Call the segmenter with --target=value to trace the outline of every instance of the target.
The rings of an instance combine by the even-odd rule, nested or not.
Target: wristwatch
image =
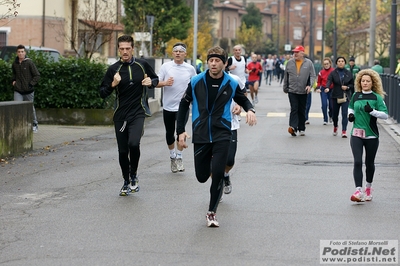
[[[255,115],[256,112],[257,111],[253,108],[251,108],[247,111],[252,111]]]

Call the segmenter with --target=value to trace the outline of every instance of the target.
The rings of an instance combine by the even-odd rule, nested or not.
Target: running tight
[[[166,136],[166,142],[168,146],[174,144],[175,140],[176,140],[175,135],[176,132],[175,131],[176,126],[177,114],[179,112],[175,112],[164,110],[163,111],[163,119],[166,132],[165,138]],[[187,112],[187,114],[185,118],[185,124],[187,123],[189,116],[189,112]]]
[[[140,155],[140,141],[143,134],[145,117],[136,117],[133,121],[127,122],[121,121],[117,121],[114,123],[119,154],[119,162],[122,172],[123,177],[125,181],[129,181],[129,176],[136,176]]]
[[[377,151],[379,144],[379,139],[377,138],[363,139],[355,136],[351,136],[350,143],[353,155],[354,161],[353,175],[356,187],[362,187],[363,178],[362,165],[362,161],[363,149],[365,146],[365,150],[366,156],[365,154],[366,176],[366,182],[371,183],[373,182],[373,178],[375,170],[375,159]]]
[[[195,171],[197,180],[201,183],[205,183],[211,175],[212,179],[210,190],[210,200],[209,211],[216,212],[220,198],[221,198],[223,189],[223,180],[230,142],[229,140],[225,141],[221,141],[212,143],[202,144],[194,144],[194,155]]]

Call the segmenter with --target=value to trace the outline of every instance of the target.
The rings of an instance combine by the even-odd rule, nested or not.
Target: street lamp
[[[150,15],[146,15],[146,17],[147,23],[150,29],[150,57],[152,57],[153,43],[152,45],[153,37],[153,28],[154,20],[154,16]]]
[[[333,54],[334,58],[333,61],[335,61],[337,57],[337,0],[335,0],[335,4],[334,19],[334,26],[333,43]]]
[[[309,43],[309,57],[311,61],[314,61],[314,15],[313,4],[313,0],[310,0],[310,26]]]
[[[271,2],[271,5],[278,5],[277,8],[277,14],[278,12],[277,21],[278,19],[277,23],[278,27],[277,34],[277,50],[279,55],[280,43],[280,0],[276,1]]]

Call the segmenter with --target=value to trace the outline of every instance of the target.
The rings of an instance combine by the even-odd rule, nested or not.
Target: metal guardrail
[[[397,123],[399,123],[400,115],[400,76],[392,74],[388,74],[384,73],[386,74],[380,74],[382,81],[383,88],[387,95],[385,98],[385,102],[387,106],[389,116]]]

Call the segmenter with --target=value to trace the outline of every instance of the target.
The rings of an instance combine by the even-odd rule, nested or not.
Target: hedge
[[[52,62],[46,55],[39,52],[30,51],[29,57],[34,61],[41,75],[40,81],[35,87],[35,107],[40,108],[60,108],[83,109],[105,109],[112,108],[113,104],[112,96],[105,100],[101,99],[99,95],[99,87],[107,68],[107,64],[90,61],[86,59],[70,58],[61,58],[59,62]],[[13,101],[13,96],[11,62],[5,62],[0,59],[0,88],[0,101]]]

